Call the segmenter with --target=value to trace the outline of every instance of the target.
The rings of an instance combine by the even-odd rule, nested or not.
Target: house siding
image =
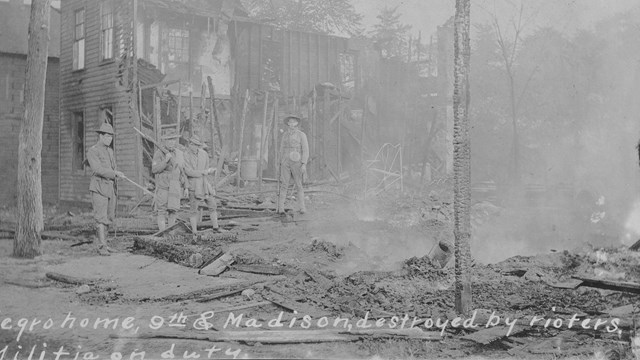
[[[0,174],[0,181],[3,185],[0,190],[0,204],[5,205],[15,205],[17,198],[17,174],[19,135],[22,119],[24,115],[24,96],[23,91],[25,83],[26,55],[0,53],[0,149],[0,163],[4,164],[3,170]],[[58,198],[58,125],[59,121],[58,110],[58,85],[58,59],[49,57],[48,61],[45,91],[45,103],[43,125],[41,162],[42,180],[43,203],[55,203]]]
[[[99,1],[68,0],[64,2],[61,12],[61,47],[60,64],[61,80],[60,163],[60,199],[67,201],[90,201],[89,186],[91,171],[88,166],[83,170],[73,170],[72,131],[73,112],[83,112],[85,124],[85,151],[99,140],[96,131],[100,126],[99,112],[102,106],[110,105],[114,114],[114,126],[116,134],[114,140],[116,161],[118,169],[124,172],[129,178],[136,179],[137,173],[137,144],[128,102],[124,92],[116,86],[117,61],[101,61],[100,56],[100,10]],[[85,11],[85,69],[73,71],[74,11],[84,7]],[[137,197],[137,189],[130,184],[120,181],[118,192],[119,199],[127,201]],[[118,34],[113,37],[117,40]]]

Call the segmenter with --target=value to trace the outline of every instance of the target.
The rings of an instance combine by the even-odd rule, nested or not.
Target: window
[[[84,112],[74,112],[72,116],[72,132],[73,166],[72,170],[84,170],[85,152],[85,133]]]
[[[104,105],[100,107],[99,112],[99,121],[100,125],[104,123],[107,123],[114,127],[112,106],[110,105]]]
[[[73,70],[77,70],[84,69],[85,65],[85,26],[84,28],[85,13],[84,9],[80,9],[75,12],[75,19],[73,53]]]
[[[173,29],[169,29],[167,36],[167,44],[169,56],[169,60],[173,62],[185,62],[185,63],[189,61],[189,30]]]
[[[101,17],[101,30],[100,34],[101,54],[101,59],[106,60],[113,59],[114,53],[114,38],[113,15],[113,0],[105,0],[101,2],[101,7],[100,11]]]
[[[113,109],[112,105],[102,105],[99,109],[98,115],[99,125],[97,126],[101,126],[104,123],[109,123],[107,124],[111,125],[115,133],[115,125],[114,120]],[[114,148],[115,140],[115,136],[109,146],[109,147],[113,149]]]
[[[353,53],[340,53],[338,58],[340,67],[340,73],[342,89],[348,91],[353,91],[355,87],[356,83],[355,70],[355,65],[356,58]]]

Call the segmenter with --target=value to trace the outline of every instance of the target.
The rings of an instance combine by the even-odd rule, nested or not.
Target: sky
[[[529,28],[533,28],[550,26],[569,34],[578,29],[590,28],[598,21],[640,5],[639,0],[526,0],[525,13],[533,15]],[[412,26],[412,34],[415,38],[420,30],[425,38],[435,33],[437,26],[441,25],[455,14],[455,0],[352,0],[356,11],[364,15],[364,24],[369,29],[377,21],[376,16],[385,5],[389,7],[398,7],[403,22]],[[506,21],[516,12],[519,1],[503,0],[472,0],[471,18],[473,22],[488,22],[491,13],[497,13],[501,21]]]

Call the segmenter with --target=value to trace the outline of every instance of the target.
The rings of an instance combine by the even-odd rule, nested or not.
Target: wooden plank
[[[278,294],[268,287],[266,288],[269,290],[267,294],[263,294],[263,297],[268,300],[281,307],[293,312],[296,311],[300,314],[310,315],[315,318],[317,318],[330,315],[330,312],[316,308],[310,305],[297,302],[281,294]]]
[[[464,340],[470,340],[482,344],[486,345],[496,340],[506,337],[509,330],[509,326],[494,326],[460,337]],[[515,325],[509,336],[512,336],[519,333],[524,331],[527,327]]]
[[[249,98],[250,94],[248,88],[245,93],[243,108],[241,116],[241,124],[239,137],[238,160],[238,166],[236,178],[237,184],[237,192],[240,188],[241,175],[242,157],[244,136],[245,124],[247,114],[248,110]]]
[[[4,283],[16,286],[36,289],[39,288],[50,287],[50,285],[49,284],[33,282],[18,281],[10,280],[5,280]]]
[[[200,274],[212,276],[216,276],[226,270],[229,266],[235,262],[235,260],[231,254],[225,253],[210,264],[205,267],[201,268],[197,273]]]
[[[572,278],[583,281],[582,285],[592,287],[604,289],[620,291],[640,294],[640,284],[631,282],[619,282],[608,280],[592,278],[588,277],[576,276],[572,276]]]
[[[333,329],[313,330],[266,330],[244,331],[222,331],[208,332],[166,331],[131,334],[118,333],[109,335],[113,338],[158,339],[179,339],[200,340],[214,342],[241,342],[269,344],[319,343],[330,342],[347,342],[358,341],[364,337],[417,339],[429,341],[438,341],[442,339],[437,332],[425,332],[416,328],[409,329],[361,329],[350,331]]]
[[[212,294],[217,293],[224,290],[229,291],[236,289],[241,288],[245,289],[256,284],[265,283],[265,280],[253,280],[251,281],[240,281],[236,283],[232,284],[220,285],[216,286],[193,291],[187,293],[167,296],[165,297],[159,298],[156,300],[163,301],[176,301],[189,300],[203,297],[203,296]],[[285,276],[279,276],[272,278],[267,282],[274,282],[287,279]]]
[[[635,307],[633,304],[629,304],[606,310],[603,312],[611,316],[620,317],[624,317],[632,315],[636,312]]]
[[[235,295],[245,290],[247,288],[240,288],[229,291],[226,291],[196,299],[196,301],[201,303],[210,301],[226,297]]]
[[[93,283],[96,281],[94,280],[75,277],[53,272],[47,272],[45,276],[50,279],[61,282],[74,285],[80,285]]]
[[[259,191],[263,190],[262,189],[263,167],[264,145],[265,141],[264,140],[267,133],[265,127],[266,129],[267,123],[268,104],[269,96],[269,90],[265,91],[263,111],[262,123],[260,135],[260,144],[258,162],[258,181]]]
[[[239,265],[237,264],[232,266],[233,270],[250,273],[262,274],[267,275],[280,275],[284,273],[283,269],[275,266],[267,265]]]
[[[570,280],[563,282],[561,282],[553,283],[549,281],[545,281],[546,284],[552,287],[564,289],[574,289],[578,287],[583,284],[583,281],[573,279],[575,280]]]

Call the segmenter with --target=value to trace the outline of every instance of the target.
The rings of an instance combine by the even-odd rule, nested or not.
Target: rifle
[[[163,146],[159,144],[152,138],[143,133],[135,127],[132,128],[144,139],[150,142],[163,153],[166,154],[170,152],[168,149]]]

